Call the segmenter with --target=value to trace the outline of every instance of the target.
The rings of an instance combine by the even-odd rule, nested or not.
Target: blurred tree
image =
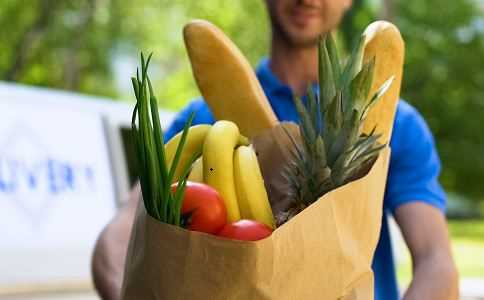
[[[5,0],[0,3],[0,25],[1,30],[0,47],[2,54],[0,58],[0,79],[16,81],[31,84],[83,91],[105,95],[115,95],[110,78],[109,50],[115,38],[108,33],[109,24],[100,12],[105,1],[98,0],[76,1],[32,0],[27,6],[24,1]]]
[[[192,76],[188,59],[185,52],[182,34],[183,25],[192,19],[197,18],[207,19],[222,28],[242,50],[252,64],[256,64],[262,55],[267,52],[269,29],[262,0],[248,0],[226,1],[222,0],[177,2],[164,0],[159,1],[145,0],[130,3],[118,0],[114,2],[113,11],[118,15],[114,18],[119,24],[115,26],[119,30],[124,46],[129,41],[131,49],[124,49],[130,56],[137,55],[140,49],[147,51],[153,51],[160,66],[157,85],[161,91],[160,98],[164,107],[175,109],[180,108],[190,99],[199,94]]]
[[[393,21],[394,15],[394,1],[392,0],[382,0],[382,7],[381,11],[380,16],[382,19],[390,21]]]
[[[475,201],[484,201],[484,191],[481,185],[484,172],[484,136],[480,130],[484,121],[484,59],[484,17],[482,4],[472,0],[451,1],[431,0],[424,1],[416,0],[397,0],[395,4],[395,21],[401,30],[406,43],[406,58],[403,97],[410,100],[425,116],[436,137],[444,166],[442,181],[447,189],[465,195]]]
[[[181,32],[184,24],[194,18],[203,18],[211,21],[223,28],[241,48],[252,63],[256,63],[267,48],[268,27],[262,0],[250,0],[226,1],[221,0],[201,1],[186,1],[148,0],[131,1],[113,0],[58,1],[52,0],[31,0],[27,6],[22,1],[4,0],[0,3],[0,23],[2,30],[0,42],[0,79],[110,96],[126,96],[117,92],[112,71],[113,59],[137,58],[139,51],[154,52],[154,57],[160,68],[157,70],[160,99],[165,99],[164,106],[175,109],[181,107],[184,103],[197,94],[184,48]],[[122,84],[130,86],[129,74]]]
[[[372,1],[358,0],[353,0],[353,4],[351,9],[347,12],[343,20],[339,29],[341,36],[344,48],[348,48],[355,43],[357,39],[368,24],[373,21],[376,17],[378,13],[379,5],[372,4]]]

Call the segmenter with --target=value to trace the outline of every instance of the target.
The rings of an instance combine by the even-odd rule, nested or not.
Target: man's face
[[[345,11],[351,6],[352,0],[266,0],[273,27],[273,34],[279,35],[294,47],[310,47],[316,44],[319,36],[324,33],[328,32],[336,27],[340,21]]]

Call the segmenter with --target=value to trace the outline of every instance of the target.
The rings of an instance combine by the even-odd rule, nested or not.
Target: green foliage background
[[[244,52],[252,63],[256,64],[260,57],[267,53],[269,28],[263,1],[259,0],[248,0],[226,1],[221,0],[195,1],[142,0],[136,1],[110,0],[61,1],[51,0],[30,0],[28,7],[23,1],[3,0],[0,4],[0,75],[0,80],[12,80],[24,83],[78,91],[85,93],[128,99],[133,98],[131,94],[125,94],[117,88],[113,80],[113,56],[119,53],[138,60],[139,51],[154,52],[154,63],[151,69],[158,79],[156,86],[162,100],[161,106],[171,109],[181,108],[187,101],[198,94],[191,73],[189,62],[185,52],[182,35],[183,25],[195,18],[203,18],[211,21],[223,29]],[[127,74],[124,84],[129,88],[131,74]],[[23,64],[15,64],[19,59]]]
[[[140,50],[154,52],[155,60],[152,66],[162,106],[169,109],[179,109],[190,99],[198,95],[184,49],[181,31],[184,24],[194,18],[208,19],[222,28],[235,42],[254,65],[268,50],[269,26],[263,0],[216,0],[194,1],[144,0],[134,1],[112,0],[59,1],[55,0],[32,0],[28,1],[2,0],[0,6],[0,79],[112,97],[132,101],[133,97],[129,93],[129,74],[118,84],[116,78],[113,57],[136,59]],[[392,20],[401,30],[406,42],[406,62],[402,96],[417,107],[425,117],[434,133],[444,165],[442,180],[447,190],[461,195],[475,202],[484,202],[484,191],[481,187],[484,170],[484,139],[481,129],[484,125],[484,10],[482,2],[467,0],[454,1],[450,0],[385,0],[392,8]],[[354,0],[354,8],[348,15],[341,27],[342,40],[350,44],[369,22],[379,17],[382,5],[379,0]]]

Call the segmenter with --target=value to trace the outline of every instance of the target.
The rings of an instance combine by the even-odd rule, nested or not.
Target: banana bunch
[[[227,211],[228,222],[233,222],[243,219],[255,220],[274,228],[274,219],[255,151],[249,144],[248,139],[241,134],[236,124],[230,121],[217,121],[214,125],[198,125],[190,128],[186,137],[186,144],[180,158],[179,166],[176,171],[175,182],[181,176],[180,172],[193,157],[194,155],[202,154],[192,165],[188,180],[207,184],[217,190],[224,200]],[[176,148],[181,139],[180,133],[168,142],[165,147],[167,160],[171,166]]]
[[[237,197],[242,218],[254,220],[261,222],[272,228],[275,228],[274,218],[267,194],[255,151],[251,146],[240,146],[235,150],[234,157],[234,173]]]
[[[203,144],[208,133],[211,127],[210,125],[197,125],[189,128],[186,138],[183,150],[173,177],[173,182],[179,181],[182,174],[182,170],[186,169],[187,165],[195,155],[199,155],[203,149]],[[170,169],[175,158],[175,154],[182,137],[182,133],[179,133],[171,139],[165,146],[165,152],[166,158],[168,165],[168,169]]]

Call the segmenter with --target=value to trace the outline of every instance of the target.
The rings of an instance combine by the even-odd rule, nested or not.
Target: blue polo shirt
[[[384,214],[379,242],[374,256],[373,267],[375,278],[375,300],[397,300],[399,295],[396,277],[395,267],[387,219],[400,205],[416,201],[424,202],[439,209],[444,213],[446,204],[445,194],[438,181],[441,166],[432,135],[421,115],[411,105],[401,100],[398,105],[390,144],[392,151],[384,201]],[[275,113],[280,121],[298,121],[298,115],[293,100],[293,94],[290,88],[282,83],[271,71],[268,59],[263,59],[257,69],[256,74]],[[191,112],[196,112],[193,124],[213,124],[215,120],[207,104],[201,98],[193,101],[177,115],[174,121],[165,133],[167,141],[178,132],[181,131]]]

